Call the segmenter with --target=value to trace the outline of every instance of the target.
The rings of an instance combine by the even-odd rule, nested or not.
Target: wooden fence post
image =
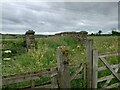
[[[54,74],[52,74],[51,77],[51,85],[52,83],[51,88],[58,88],[57,76]],[[56,71],[56,68],[51,68],[52,73],[53,72]]]
[[[97,88],[97,82],[98,70],[98,51],[97,50],[93,50],[93,66],[92,79],[92,88]]]
[[[87,67],[86,71],[87,77],[86,78],[87,88],[92,88],[92,65],[93,67],[92,63],[93,65],[92,59],[92,55],[93,51],[92,53],[93,47],[93,40],[91,39],[92,40],[88,40],[86,44],[86,65],[87,63],[86,69]]]
[[[35,86],[35,84],[34,80],[31,80],[31,88],[34,88]]]
[[[0,90],[2,90],[2,60],[0,60]],[[0,50],[1,50],[0,52],[0,57],[2,59],[2,46],[0,46]],[[2,39],[0,40],[0,43],[2,43]],[[0,38],[2,38],[2,36],[0,35]],[[2,44],[1,45],[2,45]]]
[[[58,72],[58,80],[59,88],[70,88],[70,75],[68,69],[68,57],[67,59],[68,53],[68,49],[64,46],[60,46],[62,47],[58,47],[57,50],[57,58]]]
[[[86,75],[87,77],[86,72],[86,63],[84,63],[84,80],[86,83]]]

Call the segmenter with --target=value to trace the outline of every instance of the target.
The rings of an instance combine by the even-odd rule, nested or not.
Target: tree
[[[102,32],[100,29],[98,32],[99,36]]]
[[[120,33],[119,30],[118,32],[116,28],[112,28],[112,35],[120,35]]]
[[[89,33],[86,31],[81,31],[78,33],[86,35]]]
[[[112,31],[112,35],[120,35],[120,32],[114,31]]]
[[[91,33],[92,37],[94,34],[95,33]]]

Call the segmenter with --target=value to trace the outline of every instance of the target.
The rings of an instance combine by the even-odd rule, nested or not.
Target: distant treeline
[[[99,30],[98,33],[94,33],[88,34],[88,32],[87,31],[73,32],[66,32],[60,33],[53,35],[45,35],[39,34],[35,34],[35,38],[44,37],[53,36],[58,35],[62,35],[75,34],[79,34],[77,35],[82,34],[80,35],[84,34],[90,36],[119,36],[120,34],[120,32],[116,31],[112,31],[111,34],[103,34],[102,31]],[[26,36],[23,34],[2,34],[0,32],[0,36],[1,34],[2,36],[3,39],[8,38],[22,38]]]
[[[21,38],[25,38],[25,34],[1,34],[3,39],[14,39]],[[43,37],[47,37],[48,35],[35,34],[35,38]]]
[[[12,39],[19,38],[23,38],[25,36],[22,34],[1,34],[3,39]]]
[[[89,36],[119,36],[120,34],[120,32],[114,31],[113,30],[111,34],[102,34],[102,32],[103,31],[99,31],[98,33],[93,33],[89,34]],[[100,34],[99,32],[101,32]]]

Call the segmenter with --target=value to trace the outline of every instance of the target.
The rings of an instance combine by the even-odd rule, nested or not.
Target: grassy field
[[[67,47],[69,51],[69,55],[70,65],[74,65],[78,64],[82,62],[85,62],[86,58],[86,48],[83,44],[82,46],[79,41],[74,39],[74,38],[68,36],[64,36],[60,37],[61,36],[58,36],[54,37],[48,37],[36,38],[36,51],[26,52],[24,42],[24,38],[10,39],[3,39],[3,48],[1,49],[5,50],[9,49],[13,52],[9,54],[6,54],[3,51],[3,54],[2,59],[6,58],[6,57],[10,57],[12,59],[8,61],[4,60],[2,60],[2,71],[2,75],[5,76],[13,74],[23,73],[27,72],[43,70],[43,69],[50,68],[56,66],[56,51],[57,47],[63,45]],[[96,48],[97,49],[99,53],[110,52],[117,52],[118,50],[118,36],[89,36],[88,39],[93,39],[94,41],[94,48]],[[109,63],[112,64],[118,63],[118,58],[120,58],[120,57],[109,57],[107,58]],[[105,75],[105,73],[102,73],[98,75],[101,76]],[[101,62],[99,64],[100,66],[103,65]]]
[[[66,36],[61,37],[57,36],[58,37],[36,38],[36,51],[30,52],[28,53],[25,51],[24,42],[23,43],[24,39],[23,38],[17,39],[3,39],[3,49],[9,49],[13,52],[10,54],[4,54],[4,51],[3,54],[3,58],[10,57],[11,57],[11,60],[7,61],[4,61],[3,59],[2,66],[2,71],[3,75],[8,75],[18,73],[33,71],[37,71],[43,69],[51,67],[56,66],[56,48],[59,46],[64,45],[68,48],[69,52],[69,54],[70,64],[75,65],[76,63],[78,64],[82,62],[85,62],[85,54],[86,49],[85,46],[80,45],[80,42],[70,37]],[[98,53],[111,52],[117,52],[118,48],[118,37],[116,36],[90,36],[92,37],[87,37],[94,40],[94,48],[95,48],[100,52]]]

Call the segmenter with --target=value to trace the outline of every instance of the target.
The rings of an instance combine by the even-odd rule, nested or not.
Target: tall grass
[[[68,57],[70,61],[70,64],[74,65],[78,64],[82,62],[85,62],[86,56],[85,57],[86,53],[85,54],[86,49],[85,46],[81,45],[80,46],[80,42],[71,37],[67,36],[61,36],[63,37],[57,36],[55,37],[50,37],[44,38],[44,37],[36,39],[36,49],[35,51],[27,52],[26,53],[24,45],[23,41],[25,41],[22,38],[18,39],[14,39],[6,40],[8,39],[3,40],[3,49],[11,49],[12,51],[11,60],[9,61],[3,61],[2,66],[3,75],[8,75],[13,74],[26,72],[33,71],[37,71],[43,69],[52,67],[56,66],[56,51],[57,47],[63,45],[67,47],[68,47],[69,51],[69,55]],[[87,37],[94,40],[94,48],[98,49],[99,53],[114,51],[117,51],[118,49],[118,41],[117,37],[113,36],[96,36],[92,37]],[[111,63],[117,62],[116,57],[114,58],[110,58],[115,60],[113,61],[115,62],[111,62]],[[7,56],[3,54],[3,57]]]
[[[2,72],[3,76],[7,76],[7,75],[23,73],[28,72],[37,71],[56,66],[56,61],[57,63],[56,56],[56,51],[57,47],[63,45],[67,47],[69,51],[68,57],[70,61],[70,65],[74,65],[79,64],[83,62],[86,62],[86,46],[80,44],[80,42],[71,37],[67,36],[61,36],[63,37],[58,36],[52,37],[46,37],[36,38],[36,51],[26,52],[24,45],[24,40],[23,38],[11,39],[3,39],[3,49],[8,49],[12,50],[12,54],[10,54],[11,60],[9,61],[2,61]],[[89,39],[93,39],[94,41],[94,48],[95,48],[100,52],[98,53],[110,52],[114,52],[118,51],[118,37],[114,36],[91,36],[87,38]],[[72,87],[85,87],[81,80],[76,80],[78,81],[72,81]],[[109,63],[112,64],[118,63],[118,60],[120,57],[108,57],[106,58]],[[110,74],[110,72],[109,71],[99,72],[99,77],[104,76]],[[99,66],[101,66],[104,64],[101,62],[99,62]],[[8,56],[5,54],[3,54],[3,58]],[[98,86],[100,87],[103,85],[101,84]]]

